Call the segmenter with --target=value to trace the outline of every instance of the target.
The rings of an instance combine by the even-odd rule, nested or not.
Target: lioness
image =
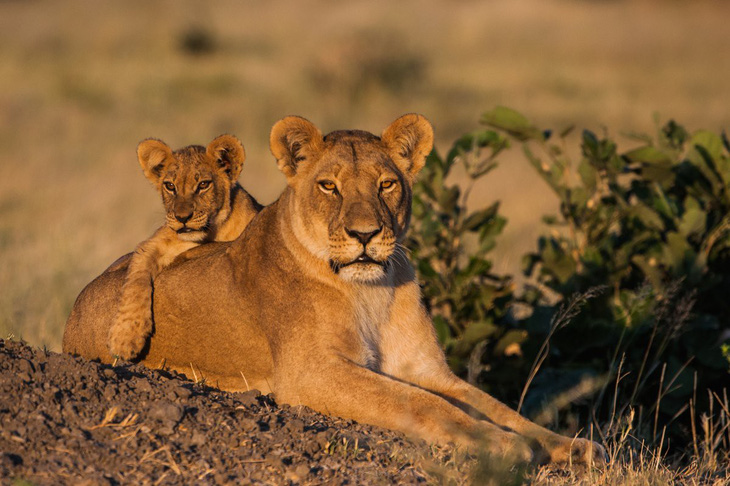
[[[322,412],[401,431],[432,442],[454,442],[526,460],[587,462],[604,459],[603,447],[588,440],[563,437],[534,424],[485,393],[456,377],[447,365],[430,320],[422,304],[419,285],[401,247],[410,218],[412,185],[433,145],[432,125],[422,116],[410,114],[395,120],[379,137],[364,131],[336,131],[324,137],[312,123],[300,117],[288,117],[274,124],[270,139],[271,149],[289,184],[278,200],[260,212],[235,242],[215,246],[205,245],[192,250],[197,256],[167,269],[157,279],[154,306],[157,327],[142,362],[152,367],[164,365],[183,372],[197,369],[209,382],[229,391],[253,388],[275,392],[278,401],[294,405],[302,404]],[[91,358],[107,359],[99,342],[118,303],[124,272],[119,270],[101,275],[80,294],[67,322],[63,350]]]
[[[158,139],[147,139],[138,144],[137,155],[145,176],[154,184],[161,195],[166,214],[166,225],[158,229],[153,236],[138,245],[130,260],[118,311],[109,331],[108,346],[112,355],[128,359],[135,358],[142,350],[153,329],[152,302],[153,282],[161,270],[168,266],[178,255],[204,242],[217,241],[233,241],[262,207],[237,183],[245,158],[244,148],[238,139],[230,135],[220,135],[205,148],[201,146],[188,146],[173,152],[168,145]]]

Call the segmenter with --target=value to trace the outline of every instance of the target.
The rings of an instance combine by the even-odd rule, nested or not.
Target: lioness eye
[[[389,191],[393,189],[396,185],[396,181],[392,180],[384,180],[386,181],[382,181],[380,186],[381,190],[385,191]]]
[[[203,181],[199,183],[198,186],[197,190],[200,191],[207,189],[210,185],[211,181]]]
[[[170,192],[175,192],[175,186],[173,183],[169,182],[164,182],[164,188]]]
[[[336,185],[334,182],[330,181],[322,181],[318,183],[320,184],[319,185],[322,190],[327,193],[331,193],[335,191],[336,189]]]

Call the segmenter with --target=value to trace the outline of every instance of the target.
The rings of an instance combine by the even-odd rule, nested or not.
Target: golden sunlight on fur
[[[260,209],[260,205],[237,183],[245,158],[244,148],[239,140],[230,135],[220,135],[206,147],[189,146],[173,152],[167,144],[157,139],[143,140],[138,147],[138,159],[145,175],[154,185],[161,195],[166,212],[166,225],[157,230],[153,236],[139,244],[131,257],[116,318],[109,331],[108,344],[111,355],[133,360],[141,352],[153,330],[152,300],[153,282],[157,275],[180,254],[205,242],[218,241],[230,241],[238,237],[249,222]]]
[[[208,383],[227,390],[245,390],[248,385],[275,394],[278,401],[400,431],[435,443],[453,442],[515,461],[604,462],[604,448],[590,440],[564,437],[544,429],[454,375],[447,364],[422,301],[418,282],[401,246],[410,218],[412,184],[433,144],[432,125],[421,115],[407,114],[393,122],[380,136],[357,130],[335,131],[323,137],[315,125],[300,117],[288,117],[276,123],[270,134],[271,150],[288,183],[279,199],[256,215],[241,236],[233,242],[197,247],[185,261],[174,263],[156,278],[154,306],[155,330],[140,361],[151,368],[163,365],[185,373],[191,365],[200,370]],[[123,264],[94,279],[79,295],[65,328],[63,351],[108,361],[105,344],[111,316],[118,307],[126,272]]]

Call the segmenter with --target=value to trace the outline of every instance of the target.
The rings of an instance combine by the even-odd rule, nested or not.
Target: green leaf
[[[569,125],[560,132],[559,135],[560,138],[564,138],[568,136],[575,128],[575,125]]]
[[[640,221],[650,228],[658,230],[664,230],[664,222],[659,214],[649,207],[642,203],[638,203],[631,209],[630,213],[637,217]]]
[[[668,185],[673,183],[675,177],[672,168],[677,161],[670,155],[654,147],[643,147],[627,152],[623,155],[625,159],[632,163],[642,164],[641,174],[643,179],[649,181],[653,181]]]
[[[669,232],[667,235],[667,244],[664,249],[664,257],[666,262],[669,267],[676,271],[681,269],[687,261],[694,258],[694,252],[691,246],[683,235],[675,232]]]
[[[721,138],[717,135],[708,131],[699,131],[692,137],[692,148],[687,152],[686,157],[690,162],[696,166],[711,183],[715,193],[722,191],[725,184],[725,179],[724,174],[721,174],[718,167],[718,163],[722,161],[723,143]]]
[[[474,276],[478,275],[483,274],[489,271],[491,267],[491,263],[487,260],[479,258],[471,257],[469,262],[465,269],[460,273],[460,277],[468,279]]]
[[[421,259],[418,263],[418,270],[421,275],[426,278],[431,278],[435,277],[439,275],[427,260]]]
[[[723,146],[723,142],[721,137],[712,132],[704,130],[699,130],[693,136],[690,142],[694,145],[698,145],[704,148],[713,159],[718,159],[722,156]]]
[[[458,186],[451,186],[453,187],[446,188],[442,191],[438,199],[438,203],[444,213],[446,213],[450,215],[454,213],[455,211],[460,194],[460,190]]]
[[[506,218],[497,215],[491,223],[482,227],[479,233],[479,240],[480,242],[478,252],[479,255],[483,255],[492,250],[496,244],[495,237],[501,234],[507,222]]]
[[[674,120],[670,120],[662,129],[662,133],[666,138],[671,149],[681,149],[686,141],[690,136],[684,127],[678,124]]]
[[[584,154],[591,154],[596,152],[598,148],[598,139],[592,131],[586,129],[582,133],[582,145]]]
[[[515,110],[501,106],[498,106],[491,111],[484,113],[481,118],[480,122],[492,127],[503,130],[519,140],[524,141],[532,139],[541,141],[544,140],[544,134],[538,129],[531,124],[527,118]]]
[[[475,232],[480,230],[482,226],[494,218],[499,208],[499,200],[487,208],[473,212],[463,221],[460,232],[469,231]]]
[[[687,237],[700,232],[704,233],[706,226],[706,214],[702,209],[700,205],[694,197],[687,196],[684,202],[685,210],[678,227],[680,233]]]
[[[638,163],[670,167],[673,163],[672,157],[654,147],[646,146],[625,153],[624,155],[629,161]]]
[[[661,288],[663,284],[664,273],[659,267],[658,269],[656,258],[638,254],[631,257],[631,262],[640,269],[644,276],[651,284],[655,288]]]
[[[441,316],[435,315],[432,320],[438,339],[442,344],[446,344],[450,340],[452,336],[451,330],[446,320]]]
[[[461,338],[462,341],[474,344],[482,340],[492,336],[500,329],[491,321],[481,321],[479,322],[474,322],[468,325]]]
[[[521,353],[520,345],[526,341],[528,337],[527,331],[523,330],[514,329],[506,332],[504,336],[497,341],[494,352],[497,355],[504,355],[506,350],[511,354],[516,353]]]
[[[585,159],[580,162],[578,169],[578,172],[585,187],[592,191],[596,188],[597,180],[597,170]]]
[[[542,259],[543,267],[542,271],[547,272],[555,277],[562,284],[566,283],[576,272],[576,263],[556,242],[550,241],[546,241],[547,244],[541,249],[540,256]]]
[[[466,134],[459,138],[453,145],[447,156],[447,161],[449,168],[458,160],[463,161],[468,173],[474,178],[478,177],[491,170],[496,167],[496,163],[492,159],[509,145],[508,141],[502,136],[496,132],[491,130],[481,130]],[[486,155],[482,155],[482,149],[492,149]]]

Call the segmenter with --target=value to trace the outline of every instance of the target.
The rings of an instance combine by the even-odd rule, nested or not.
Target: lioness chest
[[[364,286],[358,286],[353,295],[355,323],[360,341],[359,364],[373,371],[379,371],[382,359],[382,329],[389,322],[394,294],[393,288],[389,286]]]

